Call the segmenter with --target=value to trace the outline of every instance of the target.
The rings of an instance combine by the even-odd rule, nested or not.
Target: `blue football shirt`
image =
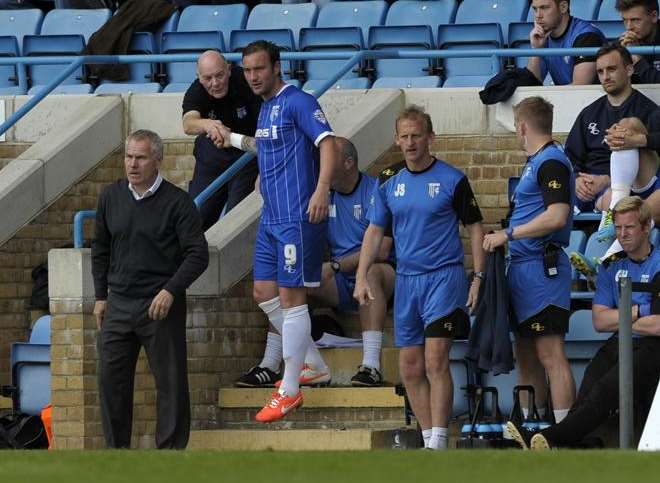
[[[264,200],[261,223],[272,224],[308,221],[307,209],[312,195],[317,185],[320,166],[318,144],[328,135],[334,134],[320,106],[314,97],[290,85],[285,85],[277,94],[262,104],[255,134],[260,178],[260,190]]]

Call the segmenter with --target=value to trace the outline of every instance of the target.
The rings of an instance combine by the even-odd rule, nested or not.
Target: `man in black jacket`
[[[244,154],[242,151],[233,147],[223,147],[223,141],[219,126],[223,124],[229,127],[232,131],[244,133],[250,136],[254,135],[261,104],[261,98],[253,93],[246,81],[242,69],[230,66],[218,51],[208,50],[198,58],[197,69],[198,78],[190,86],[184,96],[182,108],[183,112],[182,124],[185,133],[196,136],[194,149],[195,163],[194,174],[189,186],[189,193],[194,198]],[[255,158],[245,166],[225,185],[200,206],[205,231],[217,221],[224,206],[229,211],[254,190],[254,185],[258,172]]]
[[[658,29],[658,0],[617,0],[615,7],[622,17],[626,30],[619,39],[622,45],[626,47],[660,45],[660,29]],[[643,84],[660,83],[660,56],[652,54],[646,55],[633,55],[634,73],[632,82]]]
[[[92,249],[92,267],[96,298],[94,313],[99,331],[99,385],[102,421],[106,444],[110,448],[128,448],[131,440],[134,374],[140,348],[144,346],[156,383],[157,397],[156,444],[158,448],[182,449],[187,445],[190,426],[190,407],[187,374],[185,290],[202,274],[208,264],[208,247],[202,231],[201,219],[189,195],[161,177],[159,169],[163,156],[163,142],[156,133],[140,129],[127,138],[124,162],[127,177],[108,186],[99,197],[96,219],[96,237]]]

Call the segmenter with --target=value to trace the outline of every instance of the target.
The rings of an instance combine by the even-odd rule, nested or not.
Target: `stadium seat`
[[[508,25],[512,22],[523,22],[527,17],[529,6],[529,0],[463,0],[459,6],[456,14],[455,23],[460,24],[491,23],[499,23],[504,34],[503,43],[507,44]]]
[[[318,28],[302,28],[300,34],[300,51],[326,52],[351,50],[358,51],[364,48],[364,44],[361,27],[352,27]],[[327,79],[333,76],[349,59],[340,60],[309,60],[304,62],[306,77],[310,79]],[[343,78],[358,77],[361,69],[358,65],[345,74]]]
[[[387,14],[385,25],[389,26],[412,25],[426,25],[430,26],[434,29],[436,25],[453,23],[455,18],[458,2],[454,0],[426,1],[417,1],[401,0],[393,3],[390,7]]]
[[[51,325],[52,315],[45,315],[38,318],[34,323],[32,327],[29,339],[29,343],[36,344],[40,343],[43,344],[50,344]]]
[[[525,49],[532,48],[529,39],[529,34],[533,27],[533,23],[525,22],[524,23],[518,22],[514,22],[509,25],[508,44],[510,48],[519,49]],[[515,57],[511,63],[513,65],[519,68],[526,68],[529,57]]]
[[[222,33],[217,31],[180,32],[164,32],[162,38],[162,53],[201,53],[206,50],[213,49],[224,51],[224,43]],[[196,77],[196,62],[170,62],[165,64],[165,71],[168,83],[177,83],[190,84]]]
[[[615,9],[616,0],[603,0],[600,6],[597,18],[599,20],[621,20],[622,18],[620,13]]]
[[[231,32],[229,50],[233,52],[239,52],[250,43],[257,40],[267,40],[277,45],[280,51],[290,52],[296,50],[296,43],[291,29],[284,29],[252,30],[234,30]],[[296,67],[291,68],[292,62],[290,61],[281,60],[281,65],[282,75],[284,79],[288,79],[295,75]]]
[[[574,215],[574,222],[599,222],[602,216],[600,212],[595,212],[581,212]]]
[[[371,88],[436,88],[441,87],[442,83],[440,76],[424,76],[422,77],[382,77],[376,80]]]
[[[331,2],[323,6],[319,12],[316,27],[360,27],[362,30],[363,38],[368,39],[369,27],[384,24],[387,10],[387,2],[380,0],[368,0],[366,1],[349,1]]]
[[[343,79],[340,80],[328,89],[329,90],[363,89],[361,90],[370,89],[371,83],[369,79],[365,77],[355,77],[357,78]],[[303,86],[303,90],[313,94],[328,80],[308,80]]]
[[[603,256],[611,244],[611,241],[601,242],[597,241],[597,232],[593,232],[589,237],[584,251],[584,256],[590,259],[595,258],[599,258]],[[571,298],[575,300],[589,300],[593,298],[594,291],[571,291]],[[579,279],[585,280],[584,275],[580,275]]]
[[[570,236],[569,245],[563,249],[568,256],[573,252],[577,252],[582,253],[585,249],[587,241],[587,237],[585,233],[581,230],[572,230]],[[577,272],[573,267],[572,272],[572,280],[577,280]]]
[[[154,43],[154,53],[161,53],[162,36],[164,32],[173,32],[177,30],[178,23],[180,15],[179,11],[175,11],[166,21],[162,23],[153,35]]]
[[[189,88],[191,83],[189,82],[185,82],[183,83],[170,83],[165,86],[162,90],[163,93],[181,93],[186,92],[188,88]]]
[[[500,374],[496,376],[490,373],[484,373],[479,375],[479,383],[483,386],[495,387],[498,392],[498,405],[503,417],[508,418],[513,408],[513,390],[518,384],[518,372],[515,367],[509,374]]]
[[[596,20],[601,0],[578,0],[570,2],[570,11],[571,15],[584,20]],[[529,14],[527,19],[530,23],[534,21],[534,13],[533,8],[530,7]]]
[[[23,51],[25,56],[48,56],[71,55],[81,55],[85,46],[85,40],[82,34],[58,34],[45,36],[37,35],[25,35],[24,40]],[[28,70],[32,86],[46,85],[56,78],[68,65],[67,63],[53,65],[43,64],[34,64],[30,66]],[[83,67],[80,67],[64,80],[62,84],[82,84],[84,76]]]
[[[284,5],[270,4],[260,4],[255,6],[250,13],[247,22],[246,29],[253,30],[278,29],[290,29],[293,35],[295,48],[298,48],[298,42],[300,29],[315,27],[318,14],[318,7],[313,3],[302,3],[300,4],[288,4]]]
[[[49,95],[54,94],[88,94],[92,93],[93,88],[90,84],[84,83],[78,84],[62,84],[55,88]],[[45,85],[33,85],[27,92],[28,95],[34,95],[38,94],[40,90],[46,87]]]
[[[372,50],[430,50],[434,48],[433,31],[429,25],[406,25],[404,26],[372,26],[369,32],[368,47]],[[429,59],[374,59],[374,66],[377,78],[384,77],[402,77],[409,76],[414,77],[432,74],[433,62]]]
[[[565,340],[565,351],[571,367],[576,384],[576,389],[580,386],[586,367],[607,339],[611,337],[612,333],[605,333],[597,332],[593,327],[591,310],[577,310],[571,314],[569,325],[569,331],[566,335]]]
[[[22,52],[23,39],[24,35],[35,35],[39,33],[43,21],[44,15],[42,11],[38,9],[27,9],[23,10],[0,10],[0,36],[11,36],[15,37],[17,44],[19,53]]]
[[[22,88],[19,85],[18,73],[19,69],[23,76],[25,76],[25,72],[24,67],[20,67],[13,65],[0,65],[0,93],[5,94],[15,94],[24,93]],[[16,57],[20,56],[19,46],[16,38],[12,34],[7,36],[0,36],[0,57]]]
[[[136,84],[144,83],[146,85],[155,81],[157,72],[158,65],[147,62],[142,63],[135,63],[127,64],[129,69],[129,77],[126,81],[118,82],[110,81],[106,80],[102,81],[103,84],[107,83],[126,84],[132,86],[130,90],[134,90]],[[133,34],[129,48],[128,53],[134,55],[147,55],[157,53],[156,51],[154,34],[150,32],[138,32]],[[125,90],[118,88],[116,92],[124,92]],[[109,91],[113,91],[112,87]]]
[[[466,361],[465,356],[467,352],[467,341],[463,340],[457,340],[452,343],[449,356],[450,364],[450,370],[453,381],[454,389],[454,394],[452,416],[454,418],[465,415],[469,412],[469,408],[467,394],[463,388],[476,382],[474,372],[470,370],[470,367]]]
[[[124,82],[120,83],[104,83],[98,86],[94,92],[96,94],[113,94],[144,93],[156,93],[160,92],[162,87],[159,83],[152,82],[148,83],[133,83]]]
[[[442,25],[438,26],[438,34],[437,47],[442,50],[490,49],[499,48],[503,45],[502,33],[499,23],[483,23],[482,24]],[[448,87],[483,86],[491,77],[500,72],[502,63],[498,57],[477,57],[475,58],[447,58],[442,60],[444,81],[443,86]]]
[[[626,29],[622,20],[598,20],[591,23],[598,28],[605,36],[608,41],[612,41],[617,40]]]
[[[42,24],[40,35],[63,35],[78,34],[84,37],[86,43],[94,32],[95,32],[109,20],[111,16],[111,11],[107,9],[56,9],[47,13]]]
[[[295,79],[289,79],[285,81],[288,84],[295,86],[295,87],[300,89],[301,88],[301,84],[299,80]]]
[[[246,5],[242,4],[231,4],[229,5],[191,5],[183,10],[178,21],[177,32],[206,32],[217,31],[222,33],[224,42],[223,46],[230,44],[230,34],[232,30],[239,29],[244,29],[247,21],[248,9]]]

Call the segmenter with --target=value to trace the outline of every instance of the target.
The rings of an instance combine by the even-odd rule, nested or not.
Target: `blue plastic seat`
[[[189,88],[191,83],[189,82],[185,82],[181,83],[177,82],[178,83],[170,83],[165,86],[162,90],[163,93],[179,93],[186,92],[188,88]]]
[[[287,82],[286,83],[291,85],[299,89],[301,88],[301,84],[299,80],[297,79],[289,79],[285,81]]]
[[[452,417],[455,418],[466,415],[469,410],[467,395],[466,391],[462,388],[476,383],[475,375],[466,361],[465,356],[467,353],[467,341],[463,340],[457,340],[452,343],[449,355],[450,369],[454,387],[454,392],[452,412]]]
[[[329,90],[361,89],[362,90],[369,89],[371,85],[371,81],[365,77],[355,77],[357,78],[342,79],[333,85]],[[302,87],[305,91],[312,93],[316,92],[327,80],[307,80]]]
[[[435,44],[433,37],[433,31],[429,25],[407,25],[403,26],[372,26],[369,32],[368,48],[372,50],[430,50],[434,48]],[[432,74],[433,64],[430,59],[375,59],[374,66],[376,73],[376,77],[402,77],[409,76],[414,77]]]
[[[566,355],[569,361],[577,387],[579,388],[581,382],[586,368],[591,360],[602,346],[606,340],[610,338],[612,334],[607,332],[598,332],[594,329],[591,310],[578,310],[571,314],[569,325],[569,331],[566,335],[565,340],[565,347]]]
[[[128,64],[129,73],[129,77],[126,81],[118,82],[104,80],[101,84],[126,84],[132,86],[142,83],[147,84],[154,82],[158,69],[158,65],[147,62],[142,63],[134,63]],[[156,53],[156,44],[154,35],[150,32],[137,32],[132,36],[128,51],[129,54],[138,55],[148,55]],[[125,92],[119,88],[119,92]]]
[[[45,36],[39,35],[25,35],[23,49],[25,56],[47,56],[70,55],[81,55],[85,46],[84,36],[80,34],[54,34]],[[67,63],[50,65],[46,64],[34,64],[29,67],[29,74],[32,85],[46,85],[59,75],[68,65]],[[62,82],[62,84],[79,84],[83,82],[84,76],[83,67],[80,67]]]
[[[585,20],[592,20],[596,19],[601,2],[601,0],[579,0],[570,2],[570,12],[572,16]],[[527,20],[530,22],[534,22],[534,10],[530,7]]]
[[[620,13],[615,9],[616,0],[602,0],[598,14],[597,19],[600,20],[621,20],[622,18]]]
[[[300,29],[315,27],[318,14],[318,7],[313,3],[302,3],[300,4],[287,4],[283,5],[271,4],[260,4],[255,6],[250,13],[247,22],[246,29],[253,30],[287,29],[291,30],[294,40],[294,45],[297,49]]]
[[[40,35],[60,35],[77,34],[82,35],[86,43],[94,32],[95,32],[111,18],[111,11],[107,9],[55,9],[47,13],[42,24]]]
[[[296,50],[296,45],[292,30],[288,29],[249,30],[235,30],[231,32],[229,51],[235,52],[240,51],[249,44],[254,41],[261,40],[267,40],[277,45],[280,51],[290,52]],[[281,60],[281,65],[282,75],[284,79],[288,79],[295,75],[294,71],[295,69],[290,61]]]
[[[179,18],[177,29],[178,32],[203,32],[218,31],[223,34],[224,45],[229,45],[231,31],[237,29],[244,29],[247,21],[248,9],[246,5],[242,4],[233,4],[229,5],[193,5],[184,9]]]
[[[367,40],[369,27],[384,24],[387,11],[387,2],[380,0],[369,0],[365,1],[351,1],[331,2],[324,5],[319,12],[316,27],[360,27],[362,30],[363,38]]]
[[[455,23],[460,24],[489,23],[499,23],[504,34],[503,43],[507,44],[508,25],[512,22],[523,22],[527,17],[529,6],[529,0],[463,0],[459,6],[456,15]]]
[[[179,11],[175,11],[166,21],[162,23],[153,35],[154,45],[154,52],[158,54],[162,52],[161,48],[162,42],[162,37],[163,33],[168,32],[173,32],[177,30],[178,23],[180,16]]]
[[[393,3],[390,7],[387,14],[385,25],[392,26],[397,25],[426,25],[430,26],[434,29],[436,25],[443,24],[453,23],[455,18],[458,2],[454,0],[416,1],[401,0]]]
[[[371,88],[437,88],[443,84],[439,76],[424,76],[422,77],[382,77],[377,79]]]
[[[44,315],[37,319],[34,323],[32,327],[30,336],[29,343],[36,344],[50,344],[51,340],[51,325],[52,315]]]
[[[16,38],[19,54],[22,50],[22,44],[24,35],[34,35],[39,33],[43,21],[44,15],[42,11],[38,9],[26,9],[24,10],[0,10],[0,36],[12,36]]]
[[[0,65],[0,88],[11,90],[20,90],[18,83],[18,71],[17,66],[11,65]],[[0,36],[0,57],[16,57],[20,56],[18,41],[12,34],[7,36]],[[24,73],[24,68],[20,70]]]
[[[503,44],[502,31],[498,23],[441,25],[438,28],[438,34],[437,47],[442,50],[472,50],[500,48]],[[444,80],[443,87],[449,87],[482,86],[493,76],[500,72],[502,63],[498,57],[476,57],[474,58],[447,58],[442,60]]]
[[[164,32],[162,38],[162,49],[163,53],[196,53],[200,54],[205,51],[213,49],[223,51],[224,49],[224,40],[221,32],[215,31],[180,32]],[[167,77],[169,83],[183,83],[188,85],[194,81],[196,77],[196,62],[170,62],[165,64],[165,70]]]
[[[518,22],[514,22],[509,25],[508,44],[510,48],[521,49],[528,49],[532,47],[529,40],[529,35],[534,25],[533,23],[525,22],[524,23]],[[528,57],[519,57],[514,58],[512,64],[519,68],[525,68],[528,63]]]
[[[57,94],[61,95],[66,94],[74,94],[78,95],[83,94],[88,94],[92,93],[93,89],[91,85],[87,83],[82,83],[78,84],[62,84],[55,88],[49,95],[53,94]],[[33,85],[27,92],[28,95],[35,95],[42,89],[46,87],[46,85]]]
[[[598,28],[605,36],[608,41],[613,41],[617,40],[626,29],[624,24],[622,20],[598,20],[591,23]]]
[[[98,86],[94,92],[96,94],[107,94],[142,93],[159,93],[163,87],[158,83],[153,82],[147,83],[133,83],[123,82],[121,83],[104,83]]]
[[[16,343],[11,345],[10,362],[12,378],[12,394],[13,406],[15,411],[31,415],[40,415],[42,409],[49,404],[51,395],[50,344]]]
[[[573,252],[583,253],[585,249],[587,241],[587,237],[585,233],[581,230],[572,230],[570,236],[569,245],[563,249],[568,256]],[[572,280],[577,280],[577,274],[576,270],[572,267]]]
[[[513,389],[519,384],[518,377],[518,372],[515,367],[509,374],[500,374],[496,376],[490,373],[479,374],[480,384],[483,386],[495,387],[497,389],[498,397],[498,405],[503,417],[508,418],[513,408],[514,403],[513,396]]]
[[[358,51],[364,48],[364,44],[361,27],[352,27],[318,28],[305,28],[300,31],[300,51],[328,52],[352,50]],[[340,60],[309,60],[304,62],[307,79],[327,79],[333,76],[349,59]],[[343,78],[359,77],[360,66],[358,65],[344,75]]]

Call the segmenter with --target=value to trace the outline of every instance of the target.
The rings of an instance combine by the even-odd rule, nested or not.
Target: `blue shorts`
[[[355,273],[352,274],[339,272],[334,274],[334,278],[338,295],[338,302],[337,309],[344,312],[354,312],[358,310],[359,306],[357,302],[353,297],[353,294],[355,286]]]
[[[656,174],[654,183],[645,190],[641,192],[632,191],[630,195],[636,195],[643,199],[646,199],[652,195],[655,191],[660,190],[660,168]]]
[[[394,297],[394,318],[395,340],[396,345],[400,347],[423,345],[425,341],[425,328],[430,324],[453,313],[457,309],[466,310],[468,287],[467,279],[462,265],[450,265],[431,272],[418,275],[396,275]]]
[[[507,273],[510,301],[518,323],[522,323],[551,305],[570,310],[571,270],[571,266],[567,255],[561,249],[558,259],[558,275],[553,277],[546,277],[542,257],[517,261],[511,261]]]
[[[255,242],[254,267],[254,280],[277,281],[278,287],[316,287],[320,285],[323,254],[327,235],[327,223],[313,224],[303,221],[290,223],[274,224],[260,223]]]

